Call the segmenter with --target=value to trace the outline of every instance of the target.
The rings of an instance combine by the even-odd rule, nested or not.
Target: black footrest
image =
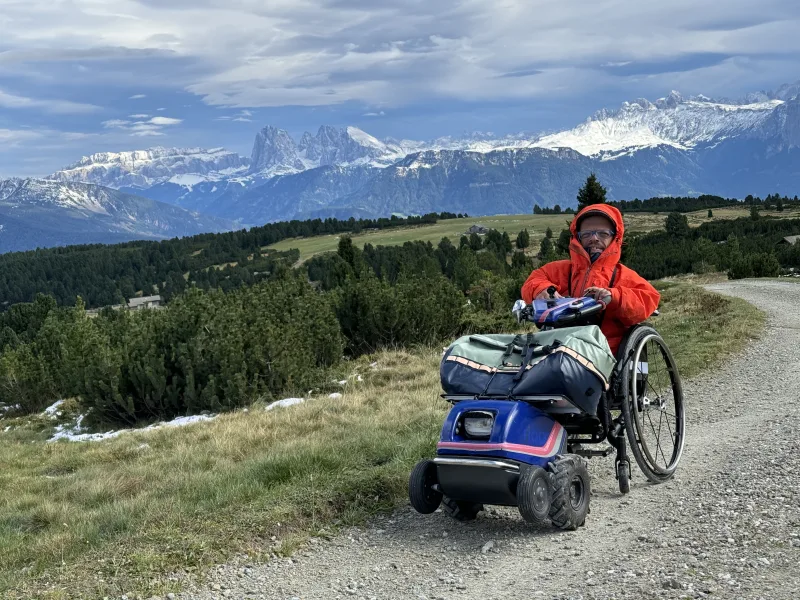
[[[612,447],[608,447],[602,450],[595,450],[583,448],[577,448],[573,450],[573,453],[580,456],[589,457],[606,457],[614,453],[615,449]]]

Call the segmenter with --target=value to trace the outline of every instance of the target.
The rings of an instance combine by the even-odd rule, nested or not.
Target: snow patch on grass
[[[276,408],[285,408],[290,406],[299,404],[305,402],[305,398],[287,398],[277,401],[273,402],[266,407],[265,410],[270,411]]]
[[[143,428],[133,429],[125,429],[99,433],[90,433],[81,425],[85,415],[79,415],[74,425],[61,425],[57,426],[52,437],[48,439],[48,443],[64,439],[63,440],[78,442],[91,441],[101,441],[107,439],[113,438],[125,433],[134,433],[152,431],[167,427],[179,427],[193,424],[198,422],[213,420],[218,415],[198,415],[182,417],[178,417],[170,421],[156,423]]]

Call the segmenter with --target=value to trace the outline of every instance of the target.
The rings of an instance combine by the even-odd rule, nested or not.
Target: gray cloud
[[[41,128],[35,129],[31,128],[9,129],[0,128],[0,152],[7,151],[24,145],[29,142],[36,142],[37,146],[51,148],[66,143],[79,141],[94,137],[93,134],[89,134],[78,132],[59,131],[46,128]]]
[[[132,136],[136,137],[155,136],[161,136],[165,135],[162,129],[167,126],[178,125],[184,121],[181,119],[157,116],[144,120],[136,120],[132,121],[123,119],[113,119],[102,122],[102,125],[105,129],[127,131]],[[132,118],[141,117],[147,117],[147,115],[132,115]]]
[[[49,113],[58,114],[69,114],[90,113],[101,109],[100,107],[90,104],[79,103],[56,99],[41,99],[33,98],[7,93],[0,89],[0,108],[15,109],[32,109]]]
[[[45,0],[30,0],[4,9],[5,29],[0,64],[32,72],[44,61],[104,60],[116,66],[152,60],[135,72],[139,76],[158,64],[158,71],[147,76],[147,84],[188,90],[212,106],[235,107],[315,106],[359,102],[374,108],[440,100],[496,101],[584,95],[587,91],[632,89],[638,95],[685,85],[686,93],[709,92],[716,86],[748,90],[771,78],[773,83],[798,77],[796,73],[780,71],[800,56],[800,5],[792,0],[720,0],[714,3],[678,0],[667,3],[644,3],[632,0],[579,0],[550,4],[545,11],[526,0],[395,0],[389,4],[365,0],[181,0],[106,0],[100,9],[96,1],[78,0],[63,5]],[[125,68],[104,68],[81,74],[117,83],[125,80]],[[246,120],[245,114],[227,120]]]

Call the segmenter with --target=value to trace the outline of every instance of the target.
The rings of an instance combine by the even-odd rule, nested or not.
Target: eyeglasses
[[[577,232],[577,238],[581,241],[588,240],[595,234],[599,240],[607,240],[611,238],[614,234],[614,232],[609,230],[589,230],[585,231]]]

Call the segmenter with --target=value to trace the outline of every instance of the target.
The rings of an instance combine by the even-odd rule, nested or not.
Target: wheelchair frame
[[[630,489],[630,460],[628,454],[628,442],[636,461],[644,475],[653,483],[661,483],[672,478],[682,455],[685,436],[685,415],[682,386],[676,363],[662,338],[650,324],[642,323],[631,328],[623,339],[617,354],[617,363],[610,378],[609,387],[602,396],[596,416],[574,413],[554,416],[567,430],[567,452],[588,458],[595,457],[606,457],[616,450],[615,471],[621,493],[627,493]],[[653,406],[643,393],[640,398],[637,379],[633,375],[633,365],[641,364],[643,350],[647,361],[646,348],[650,341],[655,341],[667,365],[675,406],[675,430],[670,429],[673,443],[669,460],[659,446],[665,465],[660,465],[643,438],[641,413]],[[583,444],[599,444],[606,441],[612,446],[603,450],[584,449]],[[644,388],[648,384],[644,375]],[[656,407],[663,410],[663,404]],[[655,402],[663,402],[658,397]]]

